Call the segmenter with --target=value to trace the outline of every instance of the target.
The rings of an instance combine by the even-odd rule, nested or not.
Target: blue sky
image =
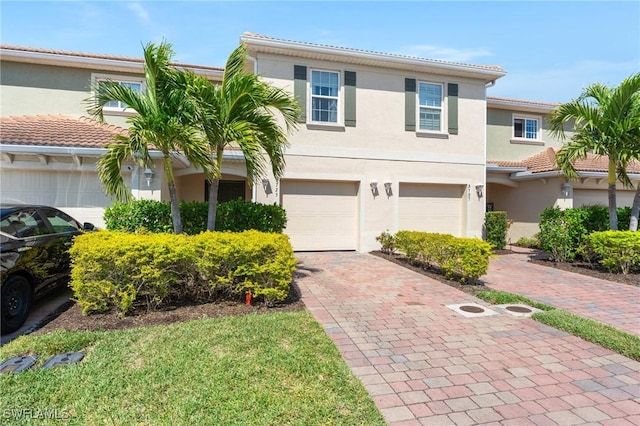
[[[625,77],[640,71],[640,1],[496,1],[412,1],[404,2],[362,1],[340,2],[316,1],[257,2],[239,1],[48,1],[42,2],[2,0],[0,4],[1,29],[0,42],[6,44],[141,57],[143,43],[167,40],[175,47],[176,61],[200,65],[223,66],[228,55],[239,44],[239,35],[247,31],[285,39],[469,63],[499,65],[509,73],[487,92],[492,96],[553,102],[566,102],[578,96],[583,88],[594,82],[617,86]]]

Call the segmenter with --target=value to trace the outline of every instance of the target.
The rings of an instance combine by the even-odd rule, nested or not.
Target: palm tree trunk
[[[639,183],[635,194],[631,211],[630,221],[629,228],[630,231],[638,231],[638,224],[640,212],[640,183]]]
[[[171,163],[171,160],[167,152],[164,158],[164,166],[168,184],[171,208],[171,212],[174,231],[175,234],[180,234],[183,232],[180,213],[176,187],[175,184],[175,180]]]
[[[210,231],[214,231],[215,229],[217,203],[219,184],[219,178],[209,180],[209,197],[208,214],[207,229]]]
[[[617,204],[616,199],[616,184],[617,180],[616,171],[616,166],[612,159],[609,160],[608,181],[608,198],[609,210],[610,230],[618,230]]]

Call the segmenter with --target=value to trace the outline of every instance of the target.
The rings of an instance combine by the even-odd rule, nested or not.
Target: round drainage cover
[[[512,312],[523,313],[528,313],[532,312],[532,310],[526,307],[520,306],[507,306],[505,309]]]
[[[464,306],[460,306],[459,309],[462,311],[470,313],[481,313],[485,311],[483,308],[477,306],[473,306],[465,305]]]

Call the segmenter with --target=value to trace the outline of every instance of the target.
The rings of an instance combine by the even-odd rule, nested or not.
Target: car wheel
[[[1,286],[2,311],[1,314],[1,333],[4,334],[13,332],[20,328],[26,320],[30,311],[32,300],[32,290],[29,281],[21,276],[11,276]]]

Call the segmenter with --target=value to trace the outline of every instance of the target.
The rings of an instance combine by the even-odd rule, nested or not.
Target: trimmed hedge
[[[248,231],[241,233],[228,233],[206,232],[196,236],[165,234],[135,234],[105,231],[96,233],[89,233],[78,236],[70,250],[72,262],[71,286],[74,296],[84,313],[117,311],[122,315],[129,313],[135,308],[144,307],[148,310],[153,310],[169,301],[200,303],[226,299],[240,299],[249,291],[255,298],[263,298],[267,304],[284,300],[288,295],[296,262],[290,242],[285,235]]]
[[[621,272],[626,275],[635,270],[640,271],[640,232],[630,231],[605,231],[601,232],[594,232],[584,238],[584,243],[581,249],[582,254],[590,260],[597,262],[606,269],[615,272]]]
[[[411,231],[399,231],[395,237],[396,247],[401,251],[413,262],[418,262],[430,267],[434,267],[440,269],[446,277],[456,279],[464,283],[474,282],[481,276],[487,273],[492,249],[490,243],[474,238],[460,238],[447,234],[441,234]]]
[[[275,205],[270,205],[241,200],[236,200],[217,204],[215,230],[220,231],[228,231],[239,232],[252,229],[264,232],[282,233],[287,221],[286,213],[282,207]],[[115,203],[110,207],[106,209],[104,217],[107,230],[115,231],[136,232],[141,229],[156,233],[162,233],[173,232],[170,203],[153,200],[136,200],[129,203]],[[190,235],[195,235],[207,230],[208,202],[186,202],[182,201],[179,205],[184,233]]]
[[[502,211],[485,212],[485,239],[494,249],[501,250],[505,248],[507,240],[506,240],[508,225],[507,216],[507,212]]]

